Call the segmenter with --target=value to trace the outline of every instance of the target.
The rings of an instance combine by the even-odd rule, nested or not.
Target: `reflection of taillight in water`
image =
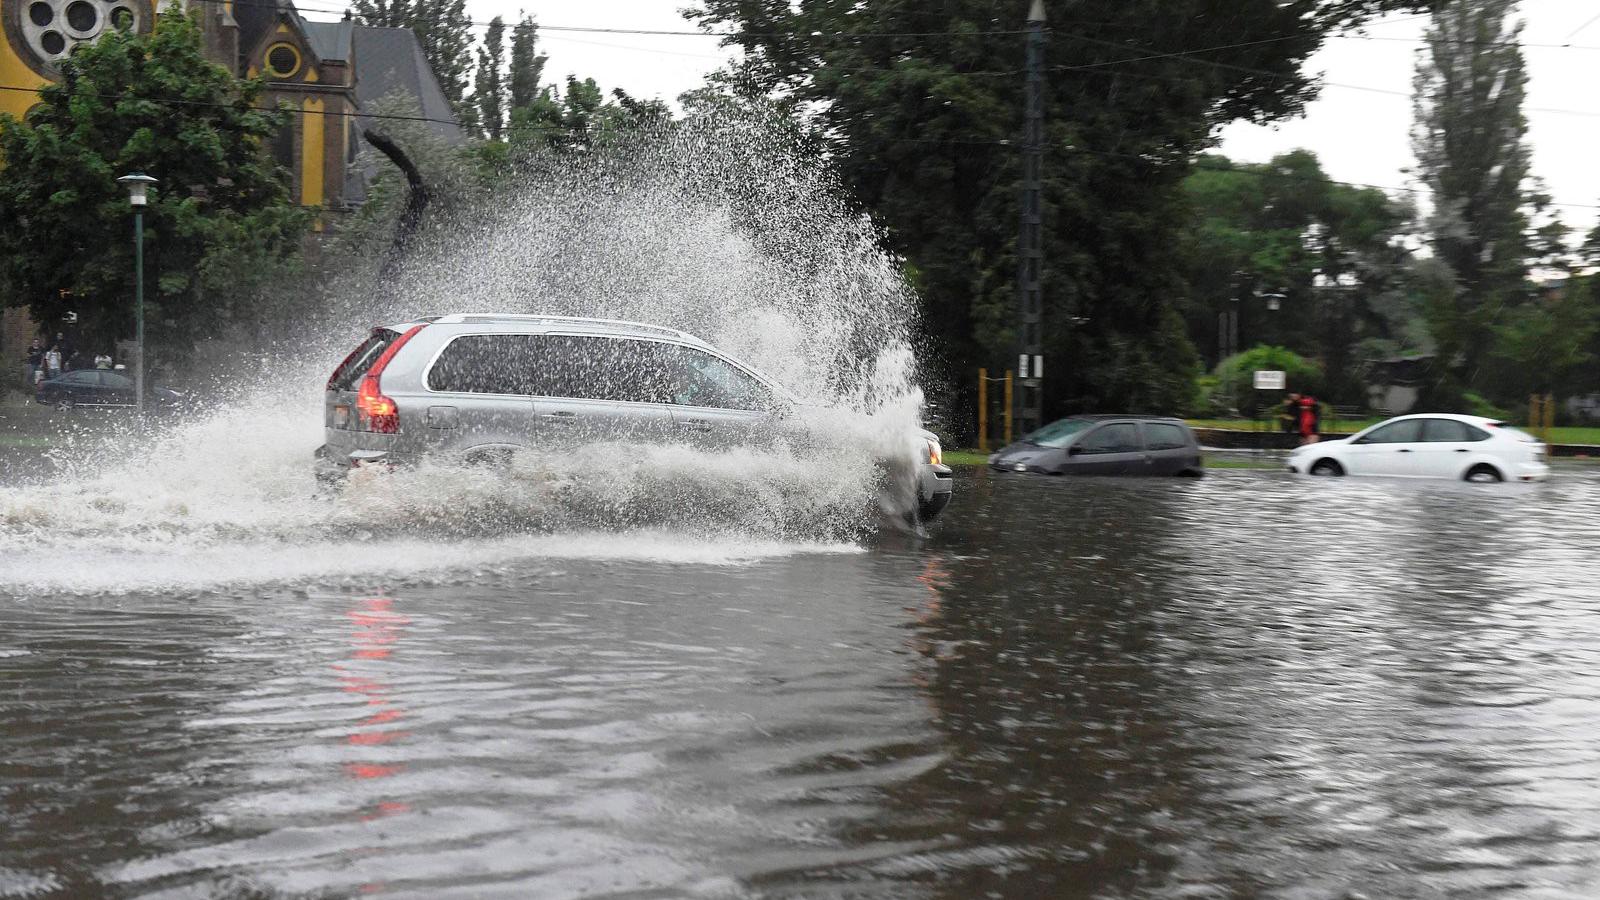
[[[389,698],[390,686],[377,678],[353,672],[345,663],[336,665],[344,691],[364,696],[369,714],[357,722],[358,729],[344,738],[344,744],[354,747],[378,747],[405,738],[410,733],[385,728],[405,717],[406,712]],[[356,629],[353,633],[351,663],[369,667],[373,661],[388,660],[411,619],[392,610],[393,602],[391,598],[369,598],[362,601],[360,607],[348,611],[347,615]],[[345,771],[352,779],[365,780],[392,777],[404,771],[404,764],[372,761],[346,763]],[[394,801],[381,801],[360,816],[364,820],[410,811],[408,805]]]
[[[403,346],[426,325],[417,325],[408,330],[387,347],[363,376],[358,391],[356,405],[358,430],[376,433],[394,434],[400,431],[398,409],[394,401],[382,393],[381,377],[388,364]]]

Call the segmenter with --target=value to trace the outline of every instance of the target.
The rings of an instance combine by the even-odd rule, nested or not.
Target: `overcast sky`
[[[1346,88],[1329,84],[1303,118],[1267,127],[1236,124],[1222,130],[1220,151],[1238,160],[1261,161],[1298,146],[1315,150],[1332,178],[1386,186],[1416,185],[1404,171],[1413,161],[1408,137],[1413,114],[1410,98],[1414,62],[1425,20],[1415,16],[1395,16],[1366,28],[1367,39],[1334,39],[1308,62],[1309,69]],[[559,32],[550,26],[656,30],[694,30],[678,13],[688,0],[467,0],[472,17],[482,22],[501,14],[509,22],[526,10],[543,26],[540,39],[549,58],[547,77],[558,80],[570,73],[595,78],[605,88],[620,87],[638,96],[674,99],[728,59],[715,38]],[[1526,103],[1535,174],[1543,178],[1557,202],[1600,207],[1600,80],[1600,20],[1572,34],[1600,11],[1598,0],[1522,0],[1530,84]],[[1567,207],[1561,211],[1566,222],[1586,232],[1600,217],[1600,208]]]

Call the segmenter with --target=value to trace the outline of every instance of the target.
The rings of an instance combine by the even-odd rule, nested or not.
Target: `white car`
[[[1298,447],[1287,460],[1290,472],[1327,476],[1358,475],[1445,478],[1478,482],[1543,481],[1549,477],[1544,445],[1531,435],[1489,418],[1448,414],[1427,414],[1396,417],[1368,428],[1348,438],[1322,441]]]

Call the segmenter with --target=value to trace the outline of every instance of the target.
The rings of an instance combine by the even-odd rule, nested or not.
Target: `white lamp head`
[[[156,178],[140,173],[133,173],[116,179],[121,184],[128,190],[130,205],[134,207],[143,207],[147,205],[147,194],[149,187],[157,183]]]

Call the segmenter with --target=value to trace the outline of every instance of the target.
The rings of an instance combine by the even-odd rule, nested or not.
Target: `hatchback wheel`
[[[1335,461],[1330,459],[1322,459],[1313,464],[1309,470],[1309,475],[1324,477],[1332,477],[1343,476],[1345,473],[1341,466]]]
[[[1481,464],[1474,467],[1466,473],[1464,480],[1475,483],[1499,483],[1503,481],[1503,477],[1498,470],[1486,464]]]
[[[64,411],[71,411],[75,406],[75,401],[70,397],[64,397],[57,401],[57,408]]]

